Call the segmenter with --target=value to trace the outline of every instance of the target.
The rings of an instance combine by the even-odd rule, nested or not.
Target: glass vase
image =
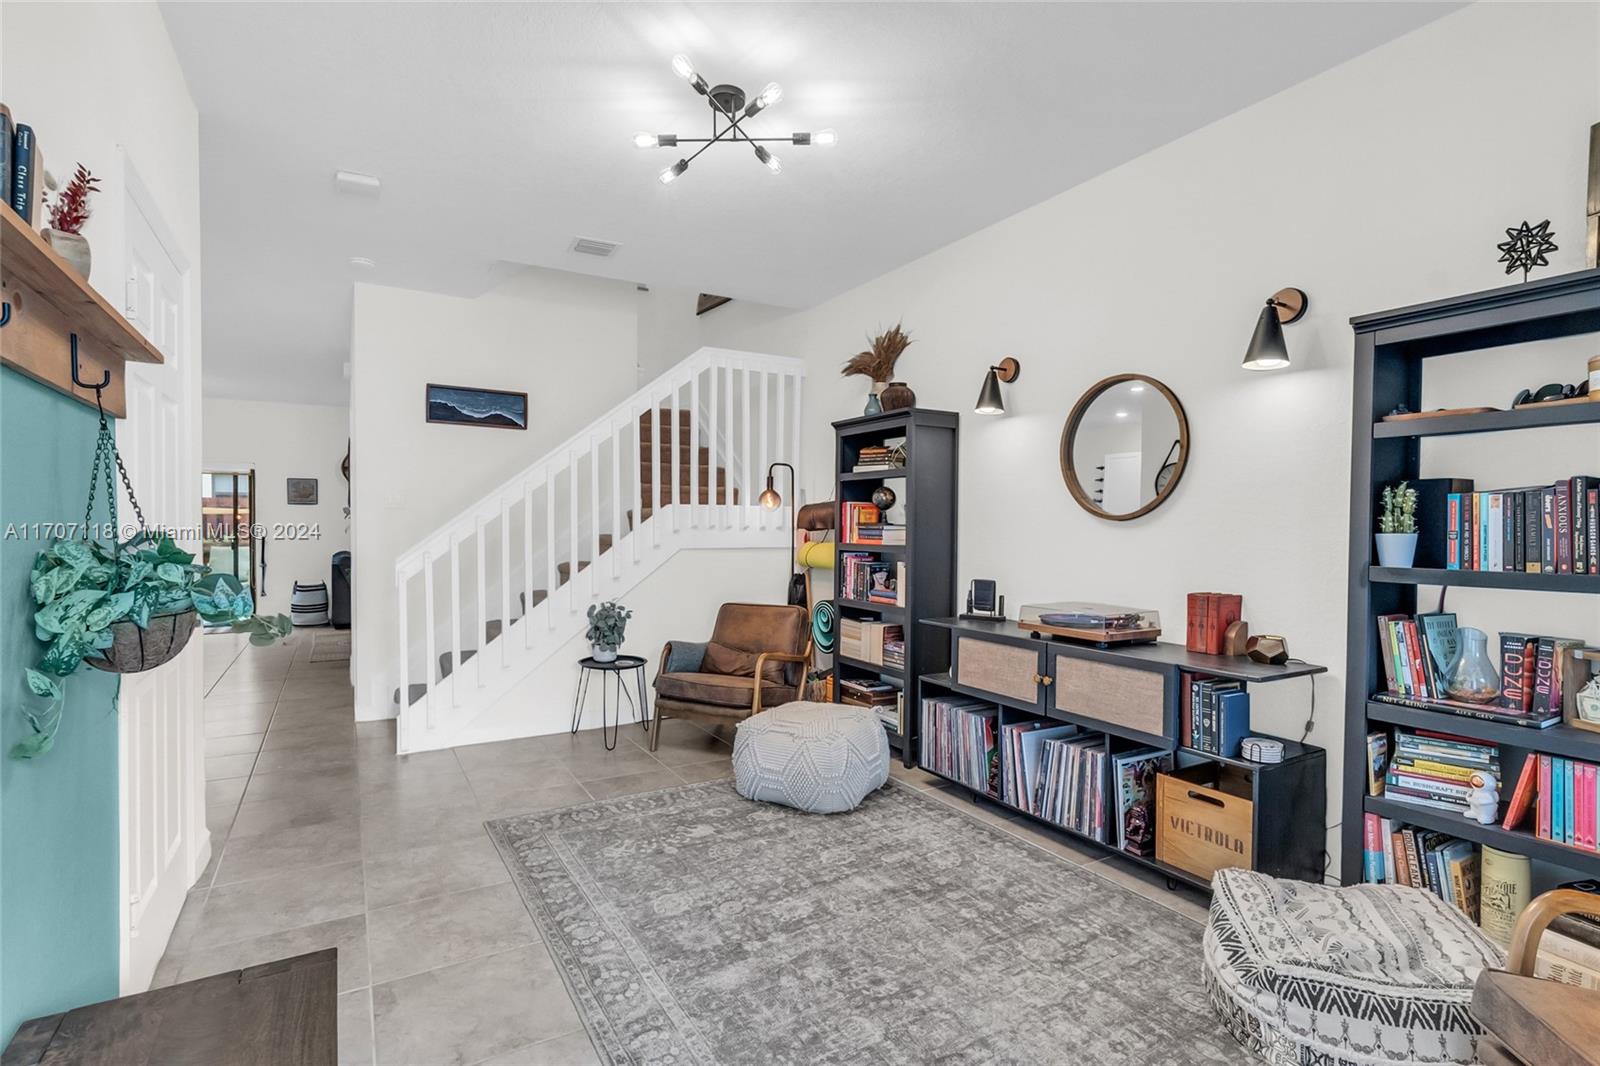
[[[1450,698],[1475,703],[1487,703],[1497,698],[1501,690],[1500,680],[1488,651],[1486,633],[1477,629],[1468,627],[1457,630],[1457,652],[1446,668],[1446,693]]]

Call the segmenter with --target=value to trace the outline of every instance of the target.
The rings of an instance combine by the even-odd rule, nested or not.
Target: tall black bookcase
[[[1383,485],[1418,478],[1423,440],[1432,436],[1530,431],[1557,425],[1600,424],[1600,401],[1384,422],[1383,417],[1402,403],[1410,411],[1422,411],[1422,378],[1431,358],[1600,332],[1600,270],[1588,270],[1351,319],[1355,335],[1347,692],[1342,829],[1341,879],[1350,884],[1363,874],[1363,818],[1369,812],[1600,878],[1600,855],[1542,839],[1525,830],[1507,831],[1498,822],[1485,826],[1451,811],[1429,809],[1369,793],[1366,776],[1366,734],[1395,726],[1438,730],[1498,745],[1508,782],[1502,783],[1502,801],[1508,799],[1525,754],[1531,751],[1600,763],[1600,734],[1563,724],[1541,730],[1456,715],[1444,711],[1396,706],[1370,699],[1383,685],[1377,615],[1416,613],[1419,587],[1467,586],[1584,595],[1600,594],[1600,575],[1379,567],[1373,559],[1375,518]],[[1574,473],[1594,466],[1595,445],[1571,456]]]
[[[904,670],[834,654],[833,699],[841,701],[841,679],[880,678],[901,689],[906,706],[904,733],[888,733],[891,746],[908,768],[916,763],[917,678],[949,668],[949,641],[942,632],[930,628],[922,619],[942,618],[956,613],[956,578],[959,415],[954,412],[912,408],[836,422],[835,495],[839,553],[865,551],[888,563],[905,562],[904,606],[892,606],[847,598],[837,593],[842,570],[837,570],[834,604],[839,618],[902,623],[906,645]],[[874,490],[886,484],[897,494],[897,507],[904,507],[905,546],[845,543],[842,504],[870,501]],[[899,469],[855,472],[861,449],[897,441],[905,442],[905,465]]]

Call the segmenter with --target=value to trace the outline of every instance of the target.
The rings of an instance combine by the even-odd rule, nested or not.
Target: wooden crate
[[[1254,812],[1248,779],[1241,784],[1222,772],[1223,768],[1212,762],[1157,775],[1156,804],[1156,860],[1208,880],[1219,869],[1234,867],[1252,868],[1254,857]]]

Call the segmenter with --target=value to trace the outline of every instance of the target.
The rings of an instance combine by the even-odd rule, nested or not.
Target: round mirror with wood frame
[[[1060,459],[1063,478],[1074,500],[1092,515],[1112,521],[1126,521],[1143,516],[1162,504],[1173,493],[1186,467],[1189,451],[1189,430],[1186,415],[1178,397],[1163,383],[1144,374],[1123,374],[1104,378],[1086,391],[1070,412],[1061,436]]]

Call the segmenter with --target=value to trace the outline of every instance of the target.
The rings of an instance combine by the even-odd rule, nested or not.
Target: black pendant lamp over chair
[[[1308,298],[1304,291],[1293,287],[1280,290],[1267,300],[1259,316],[1242,364],[1245,370],[1264,371],[1284,368],[1291,365],[1282,327],[1297,321],[1306,313]]]

